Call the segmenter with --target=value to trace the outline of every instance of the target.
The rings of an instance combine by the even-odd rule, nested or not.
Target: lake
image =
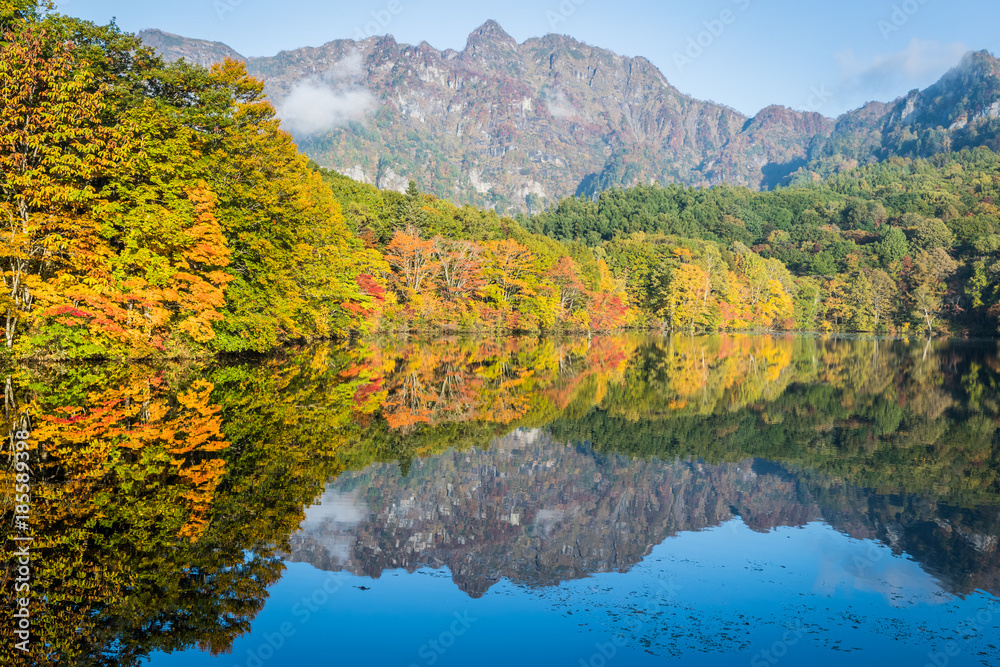
[[[208,666],[318,665],[483,666],[520,664],[604,667],[610,665],[1000,665],[1000,351],[996,342],[855,339],[813,336],[621,336],[591,338],[396,340],[292,349],[274,357],[160,364],[46,365],[17,369],[12,378],[9,417],[31,413],[31,654],[13,652],[13,602],[4,603],[3,656],[13,664]],[[4,489],[14,487],[14,471],[4,467]]]

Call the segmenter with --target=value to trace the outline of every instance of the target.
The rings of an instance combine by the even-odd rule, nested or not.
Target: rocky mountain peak
[[[489,20],[470,34],[465,48],[461,54],[462,61],[473,68],[496,75],[522,78],[526,70],[516,40],[503,30],[496,21]]]
[[[144,31],[141,39],[169,60],[182,57],[205,66],[229,58],[246,61],[249,73],[265,80],[265,93],[283,118],[314,118],[306,129],[286,125],[298,137],[300,149],[320,164],[381,187],[404,188],[411,178],[424,190],[458,203],[515,211],[538,211],[571,194],[594,195],[608,187],[676,183],[705,186],[723,182],[765,189],[803,177],[821,177],[843,167],[897,155],[913,157],[978,145],[1000,146],[1000,62],[986,51],[971,52],[935,85],[888,103],[870,103],[833,121],[815,113],[771,105],[751,119],[725,105],[694,99],[673,88],[653,62],[641,57],[628,58],[564,35],[545,35],[519,43],[491,19],[472,32],[463,51],[438,51],[425,42],[415,46],[397,43],[390,35],[332,42],[323,47],[283,52],[273,57],[245,59],[224,44],[184,38],[159,31]]]
[[[1000,117],[1000,62],[987,51],[979,51],[966,54],[958,65],[949,71],[937,82],[924,91],[914,90],[897,102],[888,117],[889,124],[930,129],[940,126],[950,131],[963,131],[972,124]]]
[[[997,76],[1000,71],[1000,60],[996,59],[988,50],[982,50],[978,51],[971,51],[964,56],[958,68],[977,72],[983,76]]]
[[[518,45],[515,39],[508,34],[495,20],[490,19],[471,33],[468,38],[466,49],[478,49],[483,47],[496,46],[516,49]]]
[[[782,105],[771,105],[761,110],[750,122],[748,127],[764,129],[779,127],[789,128],[796,127],[806,128],[813,133],[818,133],[827,128],[832,128],[834,121],[816,112],[806,111],[798,111]]]

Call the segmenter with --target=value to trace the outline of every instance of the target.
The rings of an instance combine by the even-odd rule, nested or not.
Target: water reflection
[[[908,554],[937,579],[940,590],[961,596],[978,588],[1000,596],[998,545],[1000,510],[996,505],[965,510],[917,496],[899,498],[842,483],[833,485],[759,458],[721,464],[597,454],[588,446],[567,446],[540,430],[522,430],[496,440],[488,450],[453,451],[414,462],[405,478],[395,464],[381,464],[340,476],[307,513],[300,531],[291,538],[291,562],[307,562],[320,569],[379,578],[386,570],[446,567],[461,590],[478,598],[501,579],[541,588],[600,572],[626,572],[670,536],[728,524],[736,518],[757,533],[822,521],[851,538],[881,541],[896,555]],[[907,595],[933,592],[885,578],[875,566],[886,555],[874,549],[871,563],[844,563],[832,552],[822,558],[829,571],[853,571],[857,585],[872,590],[903,589]]]
[[[165,365],[42,366],[16,369],[5,415],[9,423],[26,411],[33,415],[32,459],[33,601],[40,614],[29,662],[12,651],[12,596],[3,596],[0,660],[14,664],[132,665],[153,653],[197,649],[222,654],[253,629],[288,563],[307,562],[321,569],[374,577],[393,571],[444,567],[469,600],[513,584],[541,592],[607,572],[636,574],[666,540],[692,532],[748,530],[751,536],[788,527],[828,526],[864,546],[802,555],[819,569],[811,586],[839,597],[847,584],[897,603],[1000,593],[1000,474],[998,360],[996,344],[725,336],[665,338],[628,336],[587,340],[399,341],[354,347],[322,346],[263,360]],[[4,539],[5,587],[13,576],[12,542]],[[14,472],[9,464],[0,471],[0,485],[12,489]],[[11,526],[12,507],[6,506],[3,526]]]

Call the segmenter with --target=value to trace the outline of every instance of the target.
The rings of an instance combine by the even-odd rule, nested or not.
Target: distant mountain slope
[[[1000,62],[986,51],[968,53],[960,64],[947,73],[935,84],[922,91],[915,90],[891,103],[872,102],[839,118],[835,128],[827,139],[815,142],[809,156],[811,174],[825,175],[837,169],[896,156],[915,158],[980,146],[1000,151]]]
[[[144,44],[153,48],[170,60],[175,60],[183,57],[189,61],[206,66],[219,62],[227,58],[245,62],[245,58],[226,45],[219,42],[212,42],[185,38],[158,30],[145,30],[139,34]]]
[[[261,58],[244,58],[225,45],[151,31],[140,33],[144,41],[169,59],[184,58],[206,64],[230,57],[246,61],[250,73],[265,79],[267,93],[305,153],[324,166],[383,188],[403,189],[411,178],[424,190],[453,201],[510,210],[537,210],[571,194],[594,194],[611,186],[642,183],[731,184],[766,189],[795,178],[811,178],[894,155],[918,156],[967,146],[995,144],[1000,124],[1000,63],[986,52],[973,53],[936,85],[887,104],[873,102],[836,120],[772,105],[751,119],[723,105],[697,100],[678,92],[646,58],[629,58],[555,34],[518,43],[492,20],[471,33],[463,51],[438,51],[425,42],[415,46],[399,44],[390,36],[338,41]]]

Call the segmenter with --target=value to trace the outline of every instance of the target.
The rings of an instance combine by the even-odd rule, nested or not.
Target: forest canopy
[[[270,104],[262,100],[262,86],[233,61],[206,70],[183,62],[166,64],[129,34],[60,16],[7,13],[0,48],[0,192],[6,348],[21,356],[115,357],[188,356],[217,352],[264,351],[286,340],[335,335],[366,328],[363,316],[374,297],[365,291],[364,267],[380,260],[349,233],[336,201],[281,127]]]
[[[211,356],[218,353],[265,352],[288,342],[400,331],[508,333],[592,332],[638,327],[684,332],[724,330],[811,330],[896,333],[996,333],[1000,316],[999,157],[985,147],[916,160],[898,158],[769,193],[721,185],[707,189],[651,185],[605,191],[595,198],[569,198],[536,216],[511,218],[422,194],[414,181],[405,192],[383,191],[310,163],[283,129],[259,82],[232,60],[208,69],[182,60],[168,63],[120,29],[61,16],[29,2],[13,2],[0,11],[0,251],[5,355],[15,358],[118,358]]]

